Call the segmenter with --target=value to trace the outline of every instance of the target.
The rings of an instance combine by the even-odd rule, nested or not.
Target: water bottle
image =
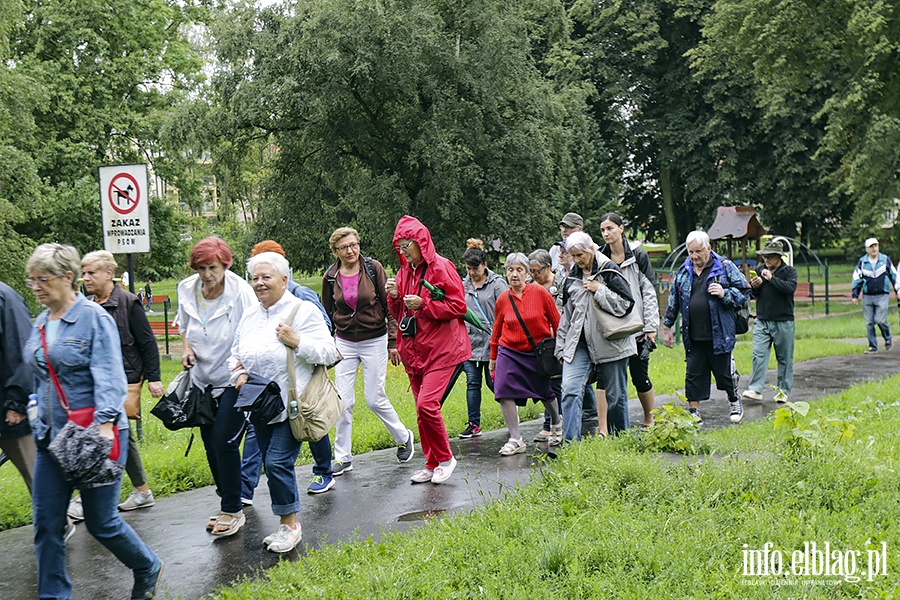
[[[290,418],[296,418],[299,414],[299,409],[297,400],[293,399],[289,403],[289,414]]]
[[[27,416],[29,423],[34,427],[38,420],[38,404],[36,399],[33,398],[28,401],[27,407]]]

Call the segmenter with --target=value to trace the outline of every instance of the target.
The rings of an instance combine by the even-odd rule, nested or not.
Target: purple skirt
[[[518,406],[525,406],[529,397],[535,401],[552,400],[556,397],[551,388],[549,379],[539,374],[537,370],[537,356],[532,352],[520,352],[500,345],[497,354],[494,387],[494,396],[496,400],[507,399],[513,399]]]

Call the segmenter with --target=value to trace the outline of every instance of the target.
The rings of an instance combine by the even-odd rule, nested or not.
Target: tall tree
[[[558,2],[502,3],[488,0],[444,1],[391,0],[364,4],[349,0],[316,0],[256,12],[251,9],[229,11],[214,30],[221,66],[216,86],[231,114],[244,126],[274,134],[279,151],[255,224],[259,236],[277,236],[303,268],[317,268],[329,259],[325,241],[329,227],[355,224],[375,254],[389,257],[392,226],[404,212],[416,215],[429,225],[445,253],[461,248],[465,237],[499,238],[509,247],[530,248],[550,240],[561,211],[574,196],[587,205],[604,201],[595,196],[609,191],[579,176],[572,151],[591,144],[591,130],[576,91],[550,83],[537,64],[565,31],[565,17]]]
[[[753,77],[752,99],[762,112],[762,118],[776,128],[788,118],[808,121],[784,132],[782,148],[787,152],[802,143],[804,152],[816,165],[819,177],[813,186],[820,195],[819,201],[808,202],[808,197],[795,204],[812,230],[826,234],[839,234],[852,221],[856,226],[846,233],[856,237],[860,226],[873,231],[882,223],[884,207],[900,194],[900,71],[896,68],[900,55],[900,23],[895,2],[851,0],[827,0],[815,4],[799,0],[783,0],[774,3],[762,0],[719,0],[707,21],[707,37],[697,56],[698,68],[708,70],[712,64],[725,58],[739,71]],[[789,132],[818,130],[818,135],[798,139]],[[790,172],[784,178],[790,184]]]

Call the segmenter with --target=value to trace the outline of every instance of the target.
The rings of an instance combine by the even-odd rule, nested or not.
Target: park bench
[[[817,300],[824,301],[826,298],[824,291],[817,290],[815,284],[810,282],[799,282],[795,291],[794,296],[795,301],[809,301],[813,303]],[[832,291],[827,296],[828,301],[848,301],[853,298],[851,292],[839,291]]]
[[[165,321],[150,321],[151,330],[153,331],[154,336],[165,336]],[[168,331],[170,335],[180,335],[178,327],[169,323]]]
[[[157,304],[162,305],[169,301],[169,295],[155,295],[155,293],[152,297],[152,306]],[[146,299],[144,300],[146,306],[151,306],[151,304],[147,304]]]

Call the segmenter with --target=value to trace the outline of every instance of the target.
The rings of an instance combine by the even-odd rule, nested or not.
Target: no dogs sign
[[[145,164],[123,165],[100,167],[99,174],[104,248],[111,253],[145,253],[150,251],[149,226],[149,205],[147,187],[147,169]]]

